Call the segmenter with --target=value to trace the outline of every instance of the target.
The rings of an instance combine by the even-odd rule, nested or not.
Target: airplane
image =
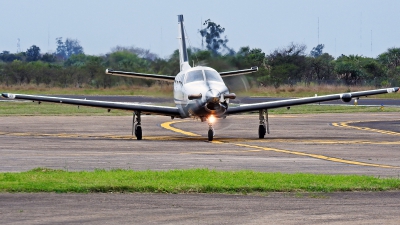
[[[341,99],[344,102],[349,102],[354,98],[364,97],[373,95],[398,92],[399,87],[370,90],[301,98],[296,99],[282,100],[234,106],[229,105],[229,100],[237,98],[235,94],[230,92],[222,78],[252,73],[258,71],[258,67],[252,67],[247,69],[223,72],[218,72],[212,68],[204,66],[190,67],[187,50],[183,15],[178,15],[180,73],[175,76],[119,71],[110,69],[106,69],[106,74],[112,75],[172,82],[174,83],[174,97],[175,107],[148,105],[117,102],[55,97],[6,93],[2,93],[2,97],[10,99],[21,99],[42,102],[47,102],[69,104],[81,106],[101,107],[109,110],[114,109],[133,111],[133,124],[132,131],[138,140],[142,140],[142,135],[141,114],[152,114],[170,116],[172,119],[177,118],[198,118],[203,122],[207,121],[209,126],[208,131],[208,141],[212,141],[214,137],[215,133],[213,126],[215,122],[216,118],[224,118],[231,115],[247,112],[259,112],[259,120],[258,135],[260,139],[265,137],[266,133],[270,134],[269,129],[268,110],[276,108],[321,102]]]

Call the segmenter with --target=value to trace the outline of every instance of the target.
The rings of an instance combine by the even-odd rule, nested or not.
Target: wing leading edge
[[[113,109],[125,110],[134,111],[139,111],[145,114],[153,114],[180,117],[179,111],[177,107],[157,106],[136,104],[119,102],[98,101],[92,100],[79,99],[67,98],[55,97],[32,95],[4,93],[3,92],[2,97],[10,99],[16,99],[29,100],[41,102],[47,102],[67,104],[83,106],[100,107],[100,108]]]
[[[164,81],[173,82],[174,82],[175,77],[173,76],[161,75],[153,74],[149,74],[133,72],[117,71],[110,69],[106,69],[106,74],[118,76],[130,77],[131,78],[139,78],[155,80],[161,81],[160,80]]]
[[[246,104],[235,107],[229,107],[226,114],[233,114],[266,109],[270,109],[284,107],[314,103],[341,99],[348,102],[353,98],[361,97],[365,97],[371,95],[390,93],[397,92],[399,89],[399,87],[393,87],[395,88],[380,89],[364,91],[356,92],[352,92],[340,94],[336,94],[320,96],[316,97],[310,97],[294,99],[275,101],[258,103],[250,104]]]

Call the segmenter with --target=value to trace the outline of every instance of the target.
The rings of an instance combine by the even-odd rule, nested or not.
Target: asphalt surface
[[[0,172],[24,171],[38,167],[46,167],[56,169],[66,169],[71,171],[119,168],[141,170],[160,170],[190,168],[207,168],[221,170],[235,170],[246,169],[269,172],[295,173],[299,172],[333,174],[355,174],[385,177],[400,177],[400,118],[398,113],[377,112],[358,114],[319,114],[270,116],[271,134],[264,139],[257,139],[258,118],[254,115],[240,115],[217,121],[215,141],[209,143],[206,136],[208,125],[199,121],[187,120],[172,120],[168,117],[156,116],[142,116],[143,140],[138,141],[131,137],[131,117],[76,117],[72,116],[42,117],[0,117]],[[127,194],[0,194],[0,218],[3,224],[133,224],[258,224],[262,223],[277,224],[399,224],[400,192],[392,192],[332,193],[328,194],[272,193],[265,195],[245,195]]]

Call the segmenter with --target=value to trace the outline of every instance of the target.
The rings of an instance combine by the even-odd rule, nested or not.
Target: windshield
[[[191,71],[187,73],[186,83],[188,83],[198,81],[204,81],[202,70],[194,70],[196,71]]]
[[[220,76],[216,71],[210,70],[204,70],[207,82],[208,81],[212,81],[223,82],[222,78]]]

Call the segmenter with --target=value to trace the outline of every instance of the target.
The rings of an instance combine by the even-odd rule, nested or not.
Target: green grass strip
[[[70,192],[77,193],[137,192],[150,193],[221,193],[240,194],[270,192],[332,192],[355,191],[377,191],[398,190],[400,186],[400,179],[390,178],[378,178],[370,176],[346,175],[321,175],[300,173],[296,174],[269,173],[249,171],[220,171],[205,169],[173,170],[167,171],[148,171],[116,170],[101,170],[73,172],[41,168],[25,172],[15,173],[0,173],[0,192],[47,192],[66,193]]]

